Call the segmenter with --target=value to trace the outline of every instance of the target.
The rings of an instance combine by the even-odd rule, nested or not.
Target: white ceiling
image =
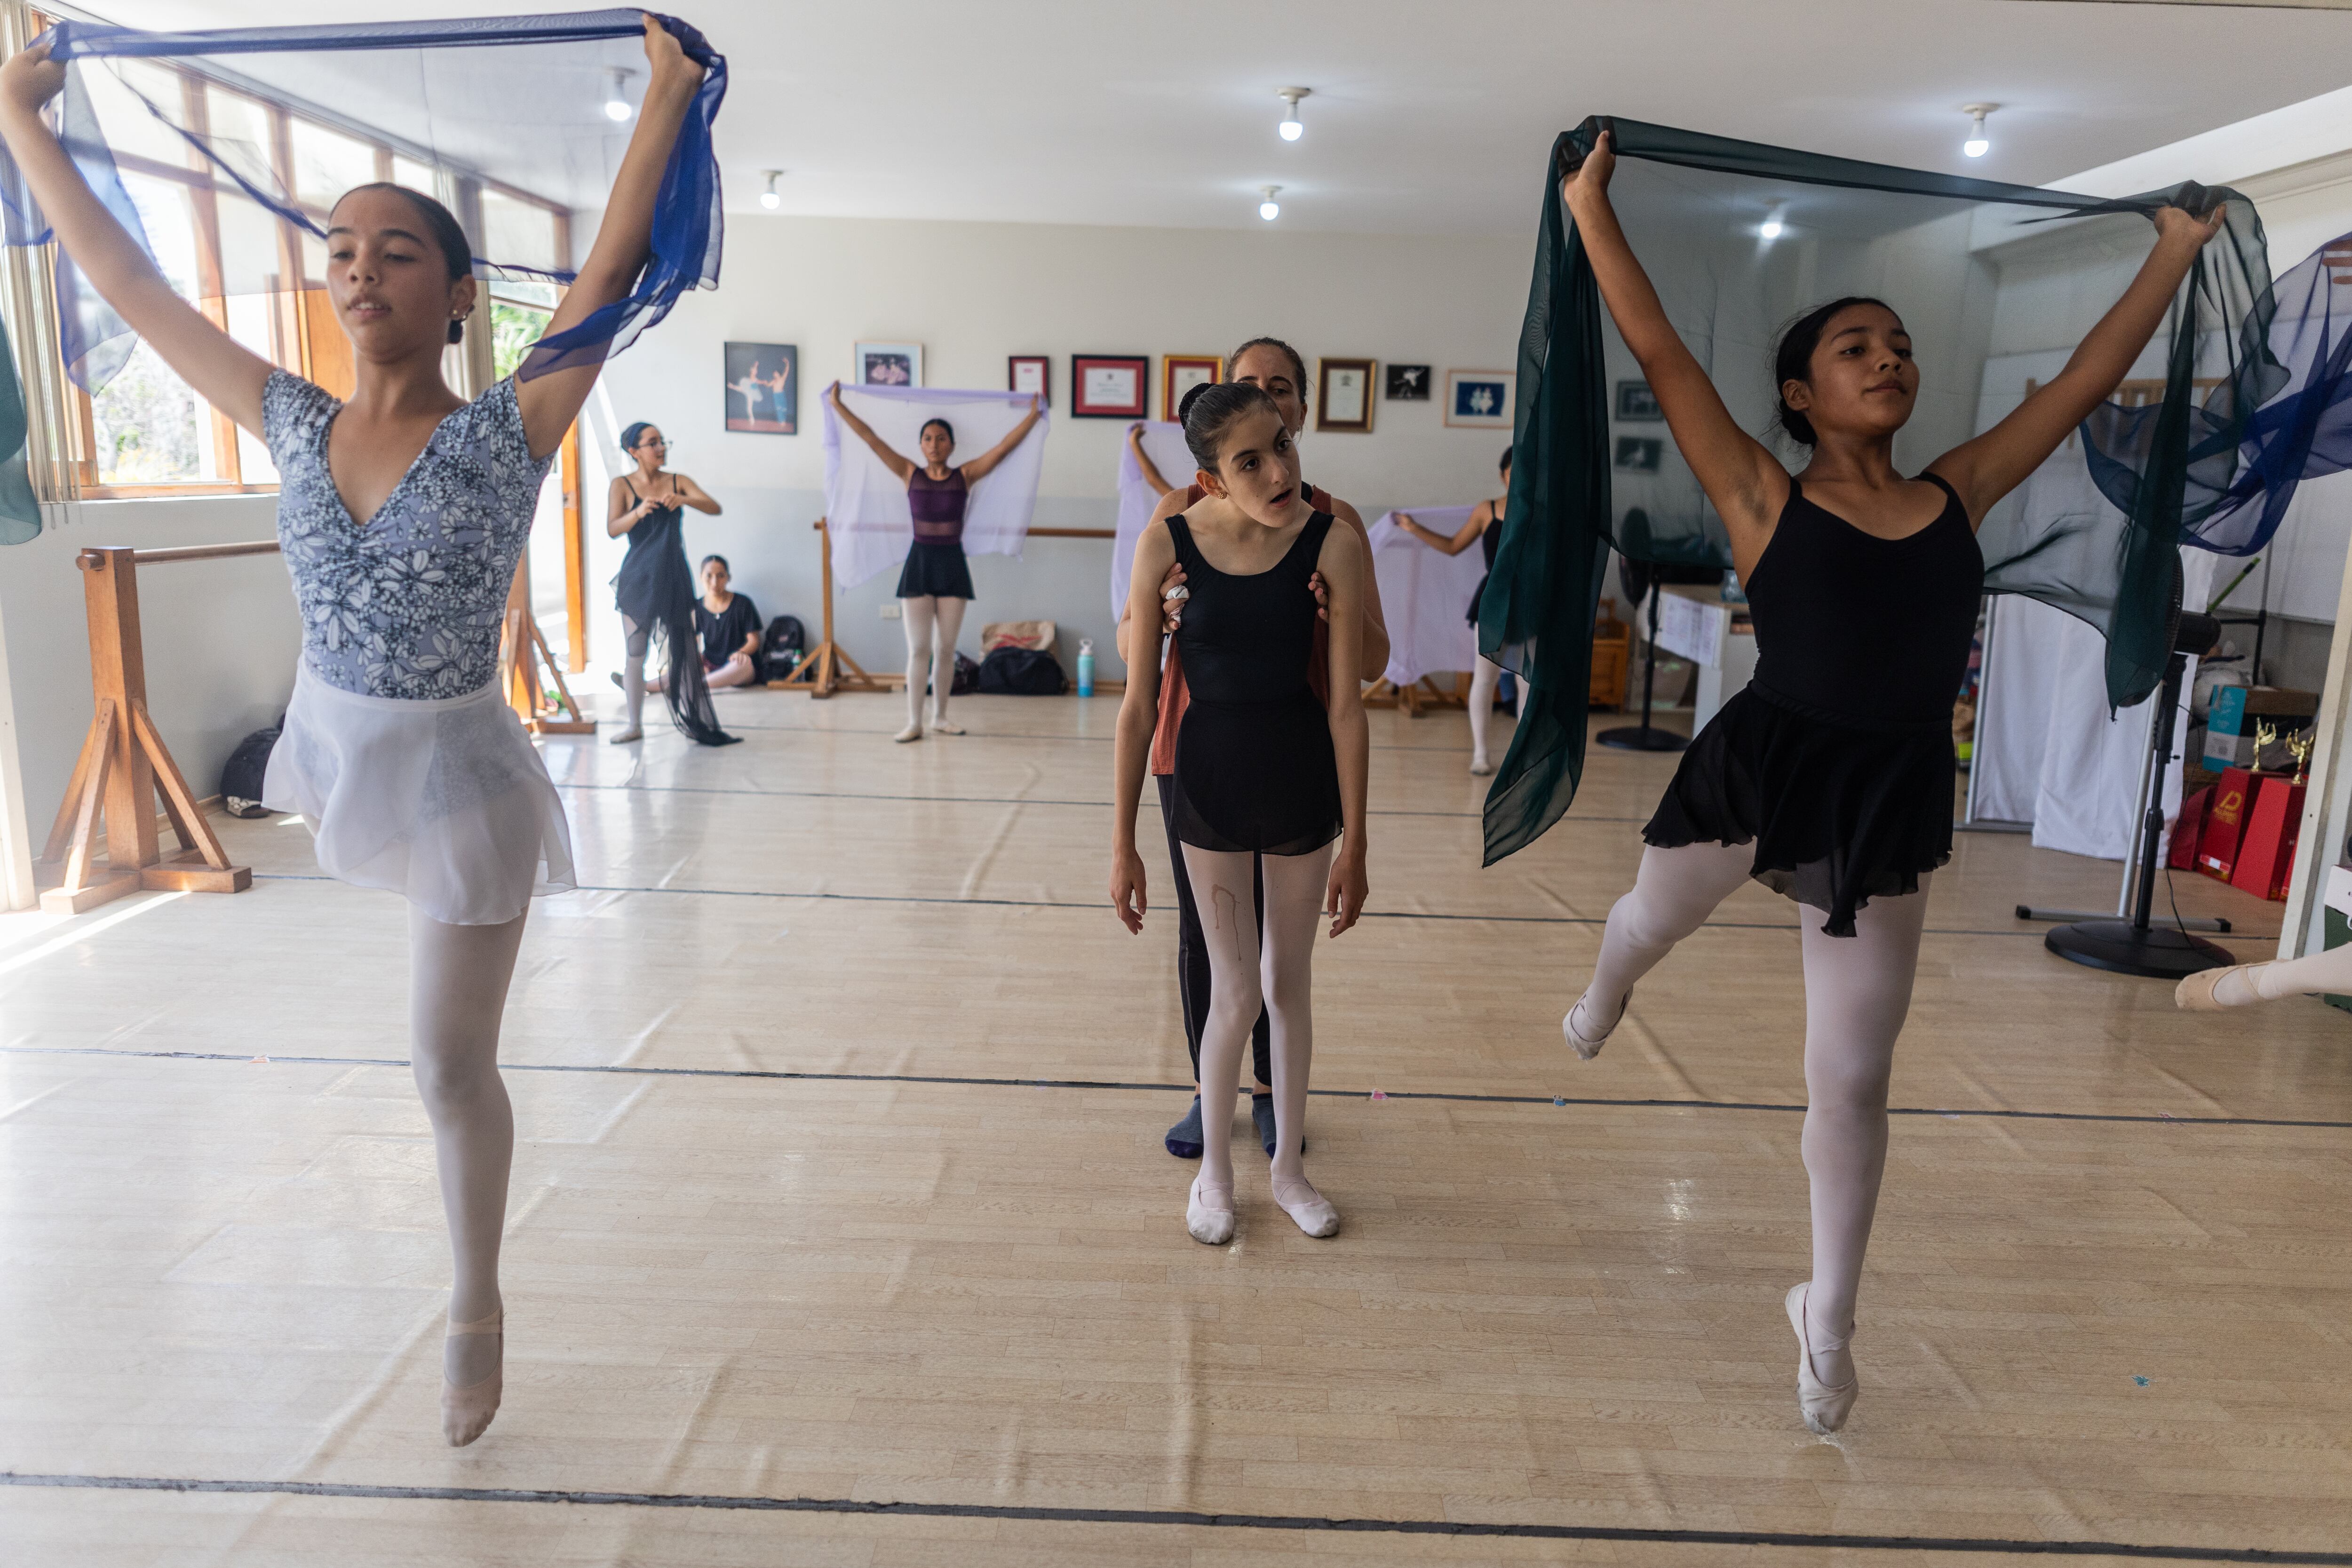
[[[730,57],[733,79],[719,131],[730,207],[755,211],[761,167],[783,167],[783,210],[793,214],[1210,227],[1255,227],[1258,185],[1282,184],[1283,226],[1361,233],[1524,233],[1532,222],[1550,139],[1589,113],[1604,112],[1820,152],[2032,184],[2049,182],[2352,83],[2352,15],[2341,10],[2040,0],[669,0]],[[142,26],[273,25],[289,19],[283,0],[94,0],[109,19]],[[301,21],[511,13],[518,0],[308,0]],[[1998,100],[1990,157],[1965,160],[1963,102]],[[1310,86],[1301,142],[1279,141],[1277,87]]]

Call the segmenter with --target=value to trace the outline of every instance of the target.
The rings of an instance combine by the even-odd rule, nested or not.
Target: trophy
[[[2280,733],[2274,726],[2257,717],[2254,726],[2254,744],[2250,771],[2258,774],[2263,772],[2263,752],[2277,742]]]
[[[2292,782],[2296,787],[2306,784],[2307,761],[2315,746],[2315,735],[2312,730],[2298,731],[2285,742],[2286,748],[2294,760],[2296,767]]]

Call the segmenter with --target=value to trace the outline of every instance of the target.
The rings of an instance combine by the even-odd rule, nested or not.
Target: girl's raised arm
[[[975,459],[961,465],[961,470],[968,483],[977,481],[1002,463],[1022,442],[1037,423],[1041,416],[1041,403],[1033,395],[1032,408],[1008,435],[993,447]]]
[[[1736,538],[1754,547],[1739,552],[1750,559],[1760,551],[1789,493],[1789,474],[1769,449],[1740,427],[1673,325],[1618,223],[1606,192],[1614,165],[1613,137],[1604,132],[1576,171],[1563,182],[1562,192],[1594,270],[1602,299],[1664,410],[1676,446]]]
[[[871,448],[882,463],[903,482],[909,480],[915,470],[915,464],[894,450],[864,421],[846,407],[839,395],[840,384],[836,382],[829,386],[825,395],[840,419]]]
[[[630,293],[650,253],[654,208],[677,132],[704,78],[704,68],[685,57],[677,39],[648,12],[644,17],[649,83],[632,137],[590,253],[551,318],[545,335],[558,334]],[[535,458],[553,452],[578,415],[602,367],[592,364],[546,373],[516,384],[529,449]]]
[[[1141,479],[1163,499],[1176,488],[1167,481],[1147,453],[1142,439],[1143,425],[1137,423],[1129,426],[1128,439],[1129,448],[1137,462]]]
[[[257,436],[262,433],[263,396],[271,364],[227,335],[172,289],[148,257],[97,197],[41,117],[41,110],[64,86],[66,67],[51,59],[45,43],[17,54],[0,68],[0,133],[65,251],[102,298],[191,387],[235,423]]]
[[[1408,532],[1432,548],[1450,556],[1458,555],[1480,537],[1490,522],[1492,501],[1481,502],[1456,534],[1451,537],[1441,535],[1414,521],[1409,514],[1399,512],[1394,514],[1399,524]]]

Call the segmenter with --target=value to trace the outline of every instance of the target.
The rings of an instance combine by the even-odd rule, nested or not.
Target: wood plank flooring
[[[1595,750],[1575,812],[1527,854],[1484,871],[1461,718],[1373,714],[1371,915],[1320,953],[1309,1166],[1347,1219],[1334,1240],[1298,1236],[1244,1163],[1237,1244],[1202,1249],[1181,1225],[1190,1166],[1160,1147],[1188,1077],[1172,975],[1172,898],[1130,939],[1105,907],[1112,702],[981,698],[958,704],[971,734],[896,747],[897,698],[719,697],[740,747],[551,742],[586,887],[537,907],[508,1012],[504,1052],[520,1130],[507,1258],[508,1402],[482,1443],[446,1449],[434,1415],[447,1268],[427,1129],[404,1070],[404,917],[398,900],[320,879],[300,825],[225,824],[257,887],[237,897],[151,895],[79,918],[0,925],[0,1552],[7,1564],[1964,1563],[2071,1542],[2352,1563],[2352,1018],[2310,1001],[2215,1018],[2176,1014],[2167,987],[2062,963],[2013,904],[2109,905],[2119,868],[1969,834],[1935,882],[1919,987],[1895,1076],[1895,1137],[1856,1340],[1864,1395],[1838,1440],[1803,1432],[1780,1294],[1807,1267],[1796,911],[1745,888],[1649,982],[1603,1057],[1580,1064],[1558,1036],[1672,759]],[[2269,953],[2280,909],[2182,875],[2179,908],[2230,917],[2247,957]],[[1155,900],[1170,894],[1156,814],[1143,836]]]

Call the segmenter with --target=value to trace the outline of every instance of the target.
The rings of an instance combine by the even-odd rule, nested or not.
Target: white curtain
[[[1451,557],[1402,529],[1393,510],[1382,514],[1369,530],[1372,558],[1391,646],[1384,677],[1395,687],[1408,686],[1426,674],[1470,670],[1477,657],[1475,628],[1466,620],[1470,601],[1486,569],[1484,553],[1477,542]],[[1403,509],[1419,525],[1449,538],[1465,526],[1475,506]]]
[[[1109,583],[1110,601],[1114,618],[1125,613],[1136,545],[1161,496],[1145,481],[1129,446],[1123,437],[1120,441],[1118,477],[1118,509]],[[1169,421],[1155,421],[1143,423],[1142,445],[1154,466],[1171,484],[1189,484],[1197,468],[1184,441],[1181,425]]]
[[[824,404],[826,510],[835,584],[849,588],[900,565],[913,539],[906,487],[859,438],[844,431],[828,400]],[[1030,410],[1030,395],[1001,392],[843,385],[844,402],[897,453],[919,464],[919,428],[930,418],[947,419],[956,434],[950,464],[971,460],[995,447]],[[1050,416],[1045,416],[1015,451],[971,489],[962,542],[967,553],[1020,554],[1034,507]]]

